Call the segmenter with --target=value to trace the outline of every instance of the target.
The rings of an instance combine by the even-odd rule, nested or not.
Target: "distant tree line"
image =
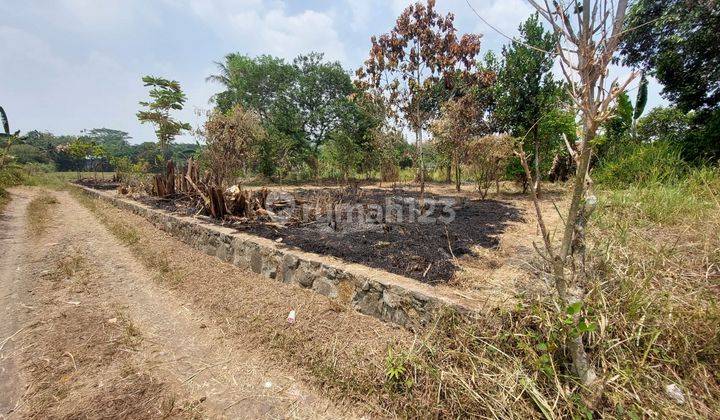
[[[194,144],[172,144],[164,157],[159,150],[156,142],[145,142],[138,144],[130,144],[131,137],[125,132],[118,130],[103,128],[97,128],[82,132],[80,135],[55,135],[51,133],[33,130],[19,136],[17,141],[9,147],[9,154],[13,157],[13,161],[20,164],[36,163],[53,165],[53,169],[59,171],[89,171],[93,170],[104,171],[111,171],[115,169],[117,159],[126,158],[133,162],[145,162],[149,171],[161,169],[160,163],[167,157],[183,160],[195,154],[200,148]]]

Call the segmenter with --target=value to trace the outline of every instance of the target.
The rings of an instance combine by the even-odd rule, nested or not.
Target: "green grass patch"
[[[689,168],[687,163],[682,159],[680,149],[673,145],[663,142],[659,142],[651,144],[628,144],[621,147],[611,156],[606,158],[593,173],[593,179],[599,184],[612,188],[620,188],[632,185],[636,186],[657,184],[664,185],[676,182],[682,179]]]
[[[709,418],[720,409],[720,378],[717,374],[720,364],[720,308],[716,297],[720,280],[720,202],[720,169],[707,167],[688,170],[683,176],[664,183],[654,182],[627,187],[621,190],[604,190],[601,194],[601,207],[593,219],[589,236],[592,265],[588,287],[590,294],[586,301],[593,318],[600,326],[598,332],[591,335],[589,346],[602,370],[614,381],[606,389],[606,401],[615,404],[616,416],[631,410],[642,417],[655,413],[672,418]],[[690,401],[682,405],[676,404],[664,393],[664,387],[671,383],[676,384]]]

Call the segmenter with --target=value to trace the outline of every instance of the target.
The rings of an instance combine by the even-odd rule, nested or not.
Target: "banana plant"
[[[18,137],[18,136],[20,132],[19,130],[14,133],[11,133],[10,130],[9,119],[8,121],[7,115],[4,109],[0,105],[0,121],[2,121],[3,129],[4,132],[0,132],[0,137]]]
[[[0,168],[2,168],[6,163],[12,159],[9,153],[10,148],[13,144],[13,140],[17,138],[19,134],[19,130],[14,133],[11,133],[8,119],[5,111],[0,105],[0,120],[2,123],[3,128],[3,132],[0,132],[0,138],[3,138],[4,140],[2,147],[0,150]]]
[[[10,136],[10,131],[9,122],[6,114],[1,105],[0,107],[0,119],[2,123],[4,129],[4,133],[0,133],[0,135],[4,134],[4,136]]]

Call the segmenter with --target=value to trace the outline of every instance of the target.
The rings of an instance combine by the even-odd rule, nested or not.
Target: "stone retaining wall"
[[[88,194],[106,201],[119,208],[133,212],[147,219],[154,225],[202,252],[238,266],[250,267],[254,272],[283,283],[295,283],[301,287],[308,288],[351,307],[362,313],[412,329],[426,324],[435,312],[444,307],[452,307],[464,313],[477,313],[476,302],[456,296],[446,290],[441,292],[435,288],[408,278],[358,264],[344,262],[336,258],[309,253],[257,236],[247,234],[197,218],[179,215],[151,207],[119,195],[114,191],[102,191],[80,186]]]

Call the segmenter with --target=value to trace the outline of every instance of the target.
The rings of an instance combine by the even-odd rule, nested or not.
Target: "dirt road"
[[[95,216],[65,191],[44,192],[33,188],[12,189],[12,199],[0,221],[0,390],[0,418],[95,417],[124,417],[297,418],[354,417],[355,411],[331,401],[293,375],[268,364],[261,351],[242,341],[242,337],[227,337],[223,329],[189,304],[163,289],[152,278],[158,274],[140,264],[130,251],[97,220]],[[50,193],[58,200],[30,219],[27,209],[34,197]],[[29,221],[48,225],[41,233],[29,228]]]

